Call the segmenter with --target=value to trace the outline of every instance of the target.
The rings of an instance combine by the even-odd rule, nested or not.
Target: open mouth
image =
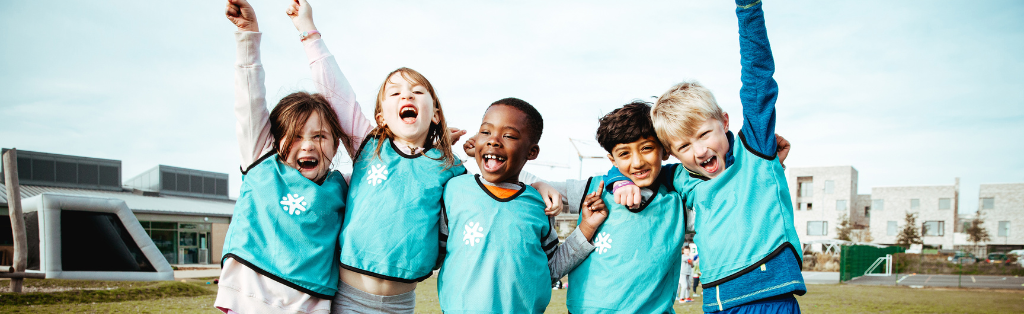
[[[400,108],[399,112],[399,116],[404,123],[410,124],[415,123],[418,113],[415,107],[411,105],[407,105]]]
[[[304,157],[297,160],[297,164],[300,170],[300,171],[304,171],[315,170],[319,163],[318,159],[310,157]]]
[[[482,156],[483,162],[483,167],[485,171],[490,172],[494,172],[498,170],[505,163],[506,159],[505,157],[499,156],[492,154],[486,154]]]
[[[701,168],[702,168],[708,173],[715,173],[719,170],[719,166],[720,164],[719,160],[716,156],[712,156],[699,164]]]
[[[645,169],[647,170],[643,170],[632,172],[631,173],[635,179],[641,180],[647,178],[650,174],[651,173],[650,169]]]

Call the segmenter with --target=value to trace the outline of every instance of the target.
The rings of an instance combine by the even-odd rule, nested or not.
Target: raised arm
[[[363,114],[351,86],[341,71],[336,59],[328,50],[319,33],[307,36],[302,42],[310,64],[311,75],[318,92],[326,97],[337,114],[343,131],[347,133],[351,140],[348,147],[357,150],[365,137],[374,127],[374,123]],[[312,17],[312,9],[305,0],[293,0],[286,13],[291,19],[297,30],[301,33],[309,33],[317,30]],[[350,151],[349,155],[355,160],[355,151]]]
[[[237,50],[235,68],[235,100],[234,109],[237,120],[236,125],[236,134],[238,138],[241,160],[240,165],[243,170],[247,169],[259,158],[269,152],[274,150],[272,137],[270,132],[269,115],[266,104],[265,74],[261,64],[259,48],[261,36],[253,8],[244,0],[229,0],[227,3],[226,16],[238,29],[235,34]]]
[[[778,91],[777,83],[773,78],[775,66],[766,30],[761,0],[736,0],[737,7],[736,12],[738,20],[742,71],[741,77],[742,85],[740,92],[740,96],[743,108],[744,122],[741,131],[747,144],[756,151],[767,156],[775,156],[776,150],[775,127],[776,118],[775,107]]]

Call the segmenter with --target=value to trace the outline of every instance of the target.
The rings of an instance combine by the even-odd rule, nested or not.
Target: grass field
[[[44,280],[28,280],[25,286],[38,287],[84,287],[98,290],[68,291],[49,293],[34,293],[19,295],[0,293],[0,312],[7,313],[221,313],[212,307],[215,297],[216,285],[206,285],[207,279],[192,279],[185,282],[157,282],[153,283]],[[914,289],[902,287],[863,286],[855,285],[809,285],[807,294],[798,298],[803,313],[1020,313],[1024,307],[1024,291]],[[440,313],[436,295],[436,283],[432,277],[417,288],[417,313]],[[553,291],[548,313],[566,313],[565,302],[566,290]],[[675,309],[677,313],[701,313],[699,296],[694,303],[682,304],[676,302]],[[0,281],[0,285],[7,285],[7,281]]]

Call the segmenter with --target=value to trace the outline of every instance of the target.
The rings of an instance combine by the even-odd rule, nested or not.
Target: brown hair
[[[337,151],[340,142],[344,144],[346,149],[351,152],[349,135],[345,134],[340,125],[338,117],[326,98],[321,94],[302,92],[296,92],[283,97],[270,113],[269,121],[275,149],[280,158],[287,159],[290,146],[311,115],[317,114],[323,126],[324,125],[335,140],[333,148]],[[334,156],[327,156],[321,146],[320,152],[324,155],[323,160],[331,162]]]
[[[447,134],[447,126],[442,107],[435,91],[429,81],[421,73],[409,68],[403,67],[393,71],[386,76],[384,81],[381,85],[377,97],[374,113],[374,117],[382,113],[382,106],[385,96],[385,88],[390,78],[393,74],[400,73],[403,78],[415,85],[419,85],[425,87],[428,91],[433,101],[439,120],[438,124],[431,122],[427,135],[424,149],[435,148],[441,151],[442,156],[434,160],[443,160],[443,168],[446,170],[454,166],[457,160],[451,148],[453,144]],[[394,135],[386,125],[381,125],[381,121],[376,121],[377,125],[369,134],[366,138],[372,138],[378,140],[374,151],[374,156],[380,159],[380,152],[385,139],[394,140]]]

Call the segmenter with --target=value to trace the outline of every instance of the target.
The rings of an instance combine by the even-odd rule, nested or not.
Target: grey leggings
[[[416,300],[414,291],[392,296],[381,296],[368,293],[352,287],[343,282],[339,281],[339,289],[332,303],[331,313],[336,314],[342,313],[347,314],[397,314],[414,313],[414,309]]]

